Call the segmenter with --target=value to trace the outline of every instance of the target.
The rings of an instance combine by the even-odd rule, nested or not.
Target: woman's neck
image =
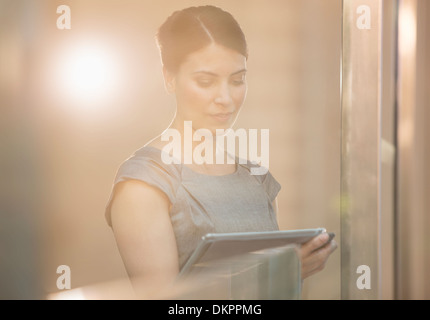
[[[178,117],[175,117],[166,132],[169,130],[169,135],[173,137],[172,130],[175,132],[174,141],[170,140],[172,144],[181,144],[179,145],[174,145],[173,148],[180,148],[181,152],[181,162],[187,164],[194,164],[206,166],[216,164],[234,164],[234,157],[228,156],[228,155],[223,146],[225,144],[220,145],[217,139],[224,139],[224,136],[218,136],[209,130],[195,130],[191,121],[185,121]]]

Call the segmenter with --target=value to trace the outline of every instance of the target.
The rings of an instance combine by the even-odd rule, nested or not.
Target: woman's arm
[[[156,298],[173,283],[179,271],[178,255],[176,242],[169,214],[170,203],[166,195],[158,189],[138,180],[130,180],[117,184],[115,192],[115,196],[111,207],[112,227],[121,256],[139,298]]]

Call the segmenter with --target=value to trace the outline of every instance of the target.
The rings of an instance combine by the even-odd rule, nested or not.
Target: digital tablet
[[[301,244],[306,242],[312,238],[326,231],[324,228],[316,228],[314,229],[306,229],[282,231],[254,232],[226,233],[212,233],[204,235],[199,244],[182,269],[179,275],[186,275],[195,266],[202,265],[210,261],[221,259],[265,249],[283,246],[290,244]]]

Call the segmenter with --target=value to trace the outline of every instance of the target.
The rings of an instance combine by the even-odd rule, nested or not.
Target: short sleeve
[[[268,169],[248,160],[246,161],[237,157],[236,156],[236,161],[248,170],[253,177],[260,183],[261,183],[263,187],[267,194],[271,203],[275,199],[281,189],[281,185],[278,182],[272,175]],[[252,169],[254,168],[258,169],[262,168],[265,170],[257,170],[260,171],[265,172],[265,174],[252,174]]]
[[[268,195],[270,202],[271,202],[275,199],[279,192],[281,188],[281,186],[278,182],[272,175],[269,171],[268,171],[266,175],[264,176],[263,185]]]
[[[179,175],[177,169],[173,164],[171,165],[165,164],[161,161],[161,157],[158,150],[157,152],[155,148],[147,149],[143,148],[138,151],[131,157],[124,161],[119,168],[115,177],[110,197],[106,206],[105,217],[109,226],[111,226],[111,206],[114,198],[116,185],[121,182],[129,180],[139,180],[159,189],[161,191],[166,195],[171,203],[174,203],[176,196],[176,191],[179,184]]]

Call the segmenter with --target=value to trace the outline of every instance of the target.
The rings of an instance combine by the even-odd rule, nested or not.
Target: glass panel
[[[397,171],[398,175],[397,196],[397,216],[396,235],[399,239],[396,254],[396,278],[397,282],[396,293],[396,299],[430,299],[429,259],[430,255],[430,239],[428,229],[430,225],[429,194],[429,158],[430,150],[428,122],[430,118],[429,114],[430,44],[429,40],[430,20],[430,1],[406,0],[400,0],[399,4],[398,79],[398,158]]]
[[[177,294],[174,298],[187,299],[204,299],[208,298],[223,299],[272,299],[299,299],[301,291],[300,262],[294,246],[283,247],[264,250],[222,260],[209,261],[203,268],[199,267],[197,272],[186,277],[184,284],[186,288],[183,293]]]
[[[342,152],[341,175],[342,201],[341,226],[342,230],[341,263],[341,294],[343,299],[375,299],[379,297],[380,209],[380,128],[381,94],[381,11],[382,1],[368,0],[343,0],[343,20],[342,87]]]
[[[382,53],[382,90],[381,123],[381,175],[380,179],[381,195],[380,199],[381,203],[380,238],[381,247],[380,266],[380,270],[382,270],[380,281],[380,297],[383,299],[393,299],[395,290],[394,280],[395,276],[395,245],[394,241],[395,237],[395,215],[396,155],[397,150],[396,133],[396,123],[395,119],[396,111],[396,70],[397,56],[396,52],[397,38],[397,19],[398,1],[383,1]]]
[[[228,299],[245,300],[268,299],[272,300],[285,299],[301,299],[301,288],[300,263],[295,246],[289,246],[267,249],[233,257],[227,259],[215,260],[206,263],[193,271],[184,278],[180,279],[167,295],[155,297],[158,299],[193,300],[224,300]],[[87,286],[51,295],[47,298],[52,300],[61,299],[131,299],[136,298],[128,280],[123,281],[111,282],[100,285]]]

